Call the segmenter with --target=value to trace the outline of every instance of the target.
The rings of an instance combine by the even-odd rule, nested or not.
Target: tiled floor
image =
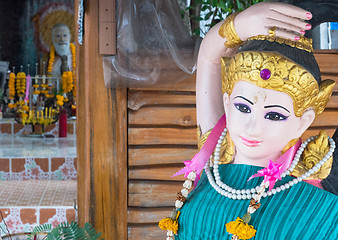
[[[61,181],[43,180],[28,180],[26,181],[0,181],[0,207],[27,206],[73,206],[76,198],[77,188],[76,181],[74,180]]]
[[[23,137],[21,133],[14,134],[4,133],[0,131],[0,210],[4,219],[0,219],[0,236],[8,234],[2,230],[6,228],[4,224],[5,221],[11,234],[26,232],[30,232],[36,226],[46,223],[51,223],[54,227],[61,223],[66,221],[70,222],[77,219],[77,215],[74,205],[77,197],[76,146],[76,136],[69,134],[67,138],[49,138]],[[12,122],[12,131],[16,126]],[[0,124],[1,130],[5,127]]]

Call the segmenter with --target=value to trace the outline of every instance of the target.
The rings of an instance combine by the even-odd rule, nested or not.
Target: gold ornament
[[[219,164],[227,164],[231,162],[232,160],[235,149],[234,144],[230,137],[229,133],[227,133],[227,134],[223,141],[221,145],[220,153],[220,157]],[[210,134],[212,130],[210,130],[201,136],[200,128],[198,126],[197,130],[198,144],[198,148],[199,150],[202,148]],[[212,161],[213,163],[213,159],[212,157]]]
[[[306,70],[292,61],[275,52],[263,52],[250,51],[237,53],[233,58],[222,58],[222,90],[230,95],[231,94],[236,83],[240,81],[245,81],[260,87],[287,93],[293,100],[295,115],[299,118],[308,108],[313,108],[317,116],[323,111],[330,98],[335,82],[332,80],[323,80],[319,88],[315,78]],[[262,79],[260,74],[263,69],[267,69],[271,72],[271,76],[266,80]]]
[[[326,133],[323,129],[319,134],[317,138],[310,142],[305,149],[303,154],[302,159],[296,166],[294,170],[290,175],[292,175],[296,177],[300,177],[302,175],[317,164],[321,160],[322,160],[327,153],[329,149],[329,145],[328,138]],[[321,180],[326,178],[330,173],[332,165],[332,156],[321,168],[305,180]]]
[[[303,36],[300,36],[300,40],[296,41],[292,41],[292,40],[280,37],[276,37],[275,34],[275,29],[271,28],[269,31],[269,36],[261,35],[255,36],[248,38],[248,41],[253,40],[266,40],[272,42],[276,42],[280,44],[284,44],[289,46],[298,48],[298,49],[307,51],[308,52],[313,52],[313,43],[312,39],[307,38]]]
[[[224,22],[220,27],[219,30],[219,34],[222,38],[226,38],[226,42],[223,44],[228,48],[232,48],[240,46],[243,42],[239,37],[236,32],[234,24],[234,20],[237,15],[240,12],[236,12],[227,17]]]

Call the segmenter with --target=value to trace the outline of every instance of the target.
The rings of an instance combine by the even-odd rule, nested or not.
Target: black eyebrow
[[[252,102],[246,98],[242,96],[237,96],[233,99],[240,98],[241,98],[247,101],[252,105],[254,105],[253,102]]]
[[[283,109],[290,113],[291,112],[284,107],[279,105],[270,105],[268,106],[264,106],[264,108],[269,108],[278,107]]]

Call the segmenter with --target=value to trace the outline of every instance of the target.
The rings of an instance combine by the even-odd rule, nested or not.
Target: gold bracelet
[[[226,42],[223,44],[228,48],[232,48],[240,46],[243,42],[239,37],[235,30],[234,21],[235,18],[239,12],[236,12],[227,17],[224,22],[221,26],[219,30],[219,34],[222,38],[226,38]]]

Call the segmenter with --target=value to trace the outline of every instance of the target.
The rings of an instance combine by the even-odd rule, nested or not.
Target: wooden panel
[[[194,74],[192,74],[185,79],[181,81],[173,83],[174,82],[168,82],[168,84],[164,84],[159,86],[154,86],[139,88],[132,88],[129,90],[156,90],[175,91],[190,91],[188,92],[196,91],[195,87],[196,75]]]
[[[185,181],[184,175],[181,175],[173,177],[171,176],[174,174],[179,170],[185,166],[181,163],[180,165],[172,166],[165,166],[149,167],[149,166],[141,168],[133,168],[129,169],[129,179],[138,180],[158,180]]]
[[[166,231],[161,230],[157,225],[132,225],[128,226],[128,239],[139,240],[161,240],[161,239],[165,240],[166,238]]]
[[[136,111],[129,111],[129,124],[132,125],[140,124],[145,125],[168,125],[185,126],[196,127],[196,111],[195,107],[145,107]]]
[[[326,107],[327,109],[330,108],[337,108],[338,110],[338,95],[332,95],[329,102],[328,103]]]
[[[177,192],[181,191],[183,182],[167,181],[146,181],[148,180],[140,181],[130,180],[129,185],[128,206],[131,207],[173,207],[175,203],[175,197]]]
[[[197,150],[197,145],[196,147],[186,148],[147,148],[133,149],[129,148],[129,152],[128,156],[129,160],[129,166],[151,165],[158,164],[163,164],[182,163],[182,161],[190,160],[196,154]]]
[[[303,141],[304,140],[311,136],[315,136],[319,134],[320,130],[324,129],[322,128],[312,128],[308,129],[302,136]],[[328,135],[328,136],[332,137],[336,129],[337,128],[325,128],[325,130]]]
[[[129,111],[129,125],[138,124],[151,125],[155,126],[158,125],[160,126],[167,125],[186,126],[195,127],[197,123],[196,120],[196,108],[172,107],[148,107],[135,111]],[[334,110],[326,110],[320,115],[312,125],[316,127],[321,126],[337,126],[338,122],[338,112]],[[334,106],[338,105],[338,101],[337,103],[330,103]]]
[[[315,57],[320,67],[321,72],[326,73],[331,73],[338,74],[338,63],[337,65],[338,54],[315,54]]]
[[[102,58],[98,52],[98,1],[94,0],[88,0],[86,3],[84,45],[77,48],[80,53],[79,71],[78,116],[77,146],[79,167],[78,170],[78,184],[79,222],[81,226],[86,222],[90,222],[98,232],[102,232],[102,238],[109,239],[123,240],[127,239],[127,134],[127,98],[126,89],[106,89],[104,83],[102,65]]]
[[[312,127],[321,127],[328,126],[337,127],[338,125],[338,111],[334,110],[326,110],[320,115],[318,117],[311,126]]]
[[[128,108],[133,110],[137,110],[141,108],[142,106],[151,105],[187,105],[185,104],[195,105],[196,101],[195,93],[191,93],[187,92],[187,94],[183,94],[182,92],[178,92],[156,91],[139,91],[135,90],[137,91],[129,91],[128,94]]]
[[[128,130],[129,134],[129,144],[134,145],[147,145],[168,144],[191,145],[197,145],[196,134],[196,129],[187,129],[165,128],[133,128]],[[308,136],[309,134],[313,134],[313,128],[310,128],[305,134],[304,136]],[[328,131],[333,134],[333,130],[337,127],[333,127]],[[306,133],[310,131],[312,133]],[[337,126],[336,122],[335,123]]]
[[[128,128],[128,140],[129,145],[153,145],[166,144],[189,145],[197,145],[196,134],[196,128],[181,128],[183,129],[177,128],[154,128],[149,127],[145,128]]]
[[[159,221],[165,217],[168,217],[172,211],[174,207],[164,207],[162,208],[130,208],[128,211],[128,223],[147,223],[145,224],[153,223],[158,224]]]

